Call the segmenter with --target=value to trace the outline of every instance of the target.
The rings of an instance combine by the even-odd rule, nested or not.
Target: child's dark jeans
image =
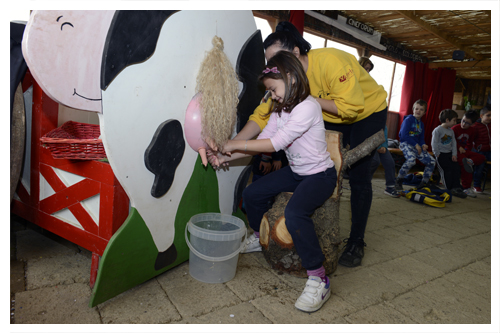
[[[250,226],[254,231],[259,231],[262,218],[269,208],[267,202],[281,192],[294,192],[285,209],[285,222],[303,266],[306,270],[313,270],[321,267],[325,258],[319,244],[311,216],[317,208],[321,206],[332,194],[337,182],[337,175],[335,167],[313,175],[301,176],[292,172],[291,167],[287,166],[268,175],[250,184],[243,192],[243,197],[246,207],[247,215]]]

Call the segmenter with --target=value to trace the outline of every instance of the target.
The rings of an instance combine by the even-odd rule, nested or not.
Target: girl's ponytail
[[[270,34],[263,43],[264,49],[267,49],[268,47],[278,43],[283,47],[289,51],[292,52],[294,47],[298,47],[301,55],[306,55],[311,48],[311,44],[305,40],[296,28],[292,23],[285,21],[281,21],[276,27],[276,31]]]

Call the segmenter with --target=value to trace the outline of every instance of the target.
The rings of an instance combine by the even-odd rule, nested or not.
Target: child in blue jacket
[[[409,115],[404,118],[399,134],[400,140],[400,148],[406,160],[399,172],[396,181],[395,189],[399,191],[403,191],[403,180],[410,170],[416,163],[417,159],[422,162],[425,166],[422,182],[418,187],[419,188],[427,186],[434,170],[435,162],[434,158],[428,153],[428,145],[425,144],[424,137],[424,125],[421,119],[425,115],[427,103],[420,99],[413,104],[413,115]]]

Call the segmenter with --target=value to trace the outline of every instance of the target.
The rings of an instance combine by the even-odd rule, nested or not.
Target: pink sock
[[[317,276],[323,279],[323,277],[324,279],[326,274],[324,266],[322,266],[318,269],[314,270],[307,270],[307,275],[310,276]]]
[[[260,238],[259,235],[261,234],[258,232],[254,232],[254,234],[256,238]]]

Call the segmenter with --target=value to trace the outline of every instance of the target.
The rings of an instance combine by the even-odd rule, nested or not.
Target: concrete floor
[[[223,284],[205,284],[190,277],[188,262],[166,272],[155,278],[93,308],[88,307],[90,297],[89,276],[91,259],[88,251],[43,230],[15,216],[11,216],[11,323],[22,324],[307,324],[494,324],[481,326],[481,331],[487,331],[499,323],[495,315],[492,320],[491,274],[491,195],[488,193],[465,199],[455,198],[443,208],[430,207],[411,202],[405,198],[393,198],[383,194],[384,184],[383,171],[378,170],[373,181],[373,202],[365,239],[367,245],[362,266],[355,268],[339,267],[331,277],[333,295],[319,312],[308,314],[295,310],[294,304],[304,287],[305,279],[297,278],[271,270],[261,253],[240,255],[235,279]],[[345,188],[341,206],[341,238],[348,236],[350,220],[349,190]],[[399,326],[391,325],[386,330],[408,330]],[[353,329],[346,326],[336,326],[335,331]],[[357,331],[368,330],[368,326],[358,326]],[[440,325],[435,331],[447,326]],[[492,298],[497,302],[498,294]],[[171,326],[162,329],[175,329]]]

